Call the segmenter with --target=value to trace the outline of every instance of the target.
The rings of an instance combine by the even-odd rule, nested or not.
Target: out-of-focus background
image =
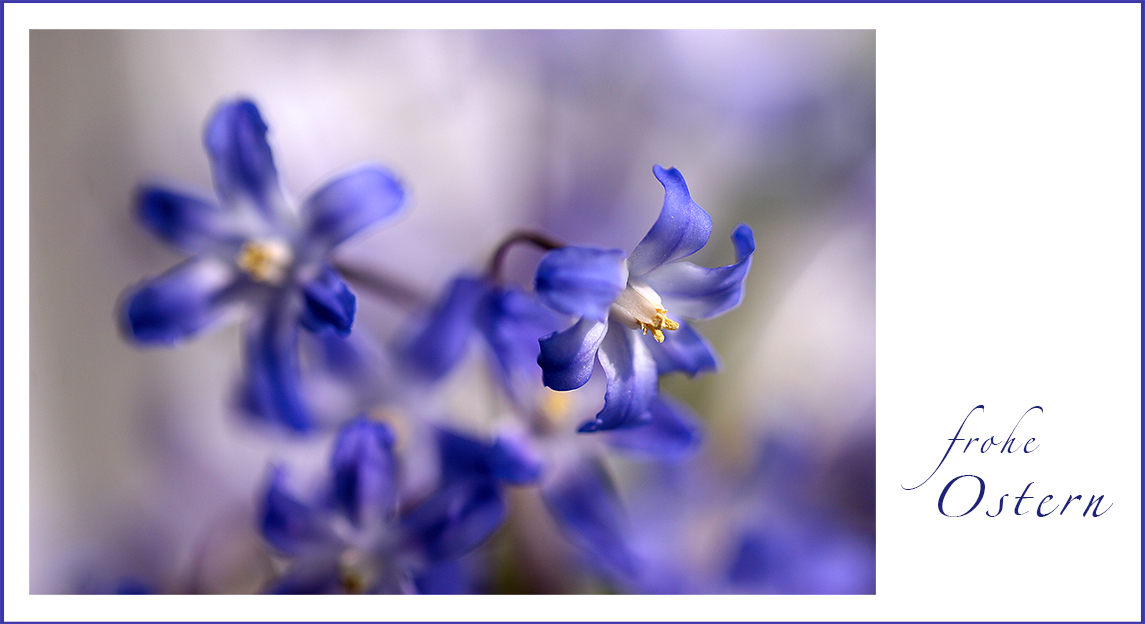
[[[240,95],[255,99],[265,117],[283,185],[296,198],[340,170],[365,160],[383,163],[401,175],[412,195],[406,218],[345,245],[343,260],[389,274],[433,297],[456,273],[479,268],[509,231],[539,229],[570,243],[632,249],[656,219],[664,193],[650,171],[655,164],[680,168],[696,201],[714,217],[713,240],[692,260],[709,267],[732,261],[730,233],[740,221],[754,228],[758,247],[742,306],[720,318],[698,324],[722,357],[721,371],[693,380],[665,377],[660,388],[690,405],[709,428],[701,455],[674,474],[650,474],[635,466],[622,482],[634,517],[673,505],[672,522],[647,522],[646,539],[661,535],[704,581],[627,589],[804,593],[874,592],[874,332],[875,36],[873,31],[32,31],[31,40],[31,589],[35,594],[112,590],[119,577],[149,577],[154,587],[201,591],[256,590],[259,541],[248,521],[269,460],[323,461],[326,445],[263,435],[239,426],[228,402],[240,364],[237,325],[220,328],[176,349],[136,349],[120,338],[114,315],[123,288],[172,266],[180,258],[132,222],[131,197],[138,182],[156,180],[211,197],[211,183],[200,131],[218,101]],[[383,342],[406,323],[404,309],[360,294],[359,323]],[[583,586],[557,582],[502,585],[519,591],[580,591]],[[660,501],[653,485],[664,482],[672,496]],[[525,275],[532,267],[523,253],[514,267]]]

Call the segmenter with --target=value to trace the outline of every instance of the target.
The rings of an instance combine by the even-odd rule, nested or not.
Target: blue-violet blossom
[[[260,526],[263,537],[290,563],[285,572],[269,589],[275,593],[407,593],[443,590],[432,576],[450,568],[450,564],[488,538],[505,518],[505,504],[494,478],[480,471],[469,471],[459,477],[455,457],[444,457],[443,477],[436,491],[412,506],[402,499],[393,435],[386,425],[360,417],[344,425],[336,438],[329,466],[329,476],[313,496],[299,497],[291,490],[284,467],[274,466],[261,501]]]
[[[464,358],[474,333],[487,345],[495,377],[504,393],[520,407],[530,401],[526,397],[541,387],[540,370],[536,363],[539,352],[538,339],[560,328],[562,324],[561,318],[518,287],[497,284],[491,278],[463,275],[451,280],[443,294],[416,327],[407,334],[398,348],[405,366],[415,377],[432,383],[442,380]]]
[[[540,364],[545,385],[555,390],[573,390],[587,383],[598,358],[607,378],[604,408],[593,419],[584,423],[578,431],[587,432],[645,425],[651,419],[650,408],[657,394],[657,375],[680,370],[689,375],[716,368],[716,357],[704,339],[683,319],[708,319],[738,306],[755,247],[752,229],[742,223],[731,234],[737,261],[725,267],[705,268],[682,260],[707,244],[713,224],[709,215],[692,200],[683,177],[675,168],[665,169],[657,165],[652,170],[665,189],[665,198],[660,215],[649,232],[627,257],[623,251],[573,246],[551,250],[539,261],[534,286],[540,301],[557,311],[580,318],[573,326],[540,339]]]
[[[447,375],[463,357],[474,333],[480,336],[488,348],[492,367],[503,391],[526,421],[547,417],[535,412],[552,410],[556,404],[539,407],[536,391],[542,389],[541,370],[537,364],[540,348],[539,339],[554,332],[560,326],[558,317],[528,294],[515,286],[499,285],[486,278],[462,276],[453,280],[417,330],[408,335],[400,348],[406,368],[422,379],[435,382]],[[683,404],[662,396],[655,396],[648,402],[648,422],[635,429],[624,428],[609,432],[602,440],[609,445],[655,459],[678,459],[695,450],[701,436],[699,420]],[[546,432],[534,430],[532,444],[539,444],[542,437],[560,439],[562,444],[579,444],[585,440],[566,439],[556,431]]]
[[[299,325],[329,342],[349,334],[356,307],[356,296],[327,259],[336,246],[367,227],[390,221],[398,214],[406,193],[391,171],[372,165],[359,166],[318,188],[293,211],[283,195],[267,137],[267,128],[255,104],[244,99],[221,103],[207,123],[203,139],[209,157],[218,203],[151,186],[141,188],[137,197],[138,218],[152,233],[193,257],[160,276],[142,282],[126,292],[121,309],[124,334],[140,343],[174,345],[215,323],[237,303],[252,308],[253,327],[245,337],[246,374],[241,399],[244,408],[254,414],[302,432],[313,427],[316,419],[303,397],[300,384]]]

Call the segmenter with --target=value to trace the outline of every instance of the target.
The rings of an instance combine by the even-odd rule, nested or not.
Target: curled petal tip
[[[752,228],[746,224],[740,223],[733,232],[731,237],[736,250],[736,259],[739,261],[755,252],[756,246]]]
[[[684,178],[677,168],[673,167],[665,168],[657,164],[653,166],[653,172],[656,178],[666,187],[670,185],[675,186],[683,186],[683,190],[687,193],[687,187]]]
[[[712,222],[710,215],[692,199],[683,175],[676,168],[664,169],[658,165],[652,170],[664,188],[664,201],[659,217],[629,257],[628,267],[631,275],[640,276],[656,268],[693,254],[706,244],[711,234]]]

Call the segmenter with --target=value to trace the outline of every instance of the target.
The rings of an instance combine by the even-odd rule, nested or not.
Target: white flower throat
[[[630,280],[625,288],[611,305],[610,317],[632,329],[641,329],[645,334],[651,331],[656,341],[661,343],[665,340],[663,330],[676,330],[680,327],[679,323],[668,318],[660,297],[650,286],[642,282]]]
[[[289,245],[283,241],[274,239],[264,240],[252,240],[246,242],[240,250],[236,259],[237,266],[255,281],[276,285],[281,284],[285,278],[293,260],[293,254]]]

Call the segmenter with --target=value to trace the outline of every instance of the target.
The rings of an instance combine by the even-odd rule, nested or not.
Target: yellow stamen
[[[256,281],[268,283],[280,282],[285,276],[287,268],[292,260],[292,255],[289,247],[281,241],[258,241],[252,240],[245,243],[239,252],[236,261],[237,266]]]
[[[655,307],[656,313],[650,322],[646,322],[639,320],[636,321],[644,334],[646,334],[651,331],[655,340],[659,343],[663,342],[665,338],[663,330],[673,331],[679,329],[679,323],[667,317],[667,311],[660,307]]]
[[[664,330],[672,331],[680,328],[679,323],[667,317],[667,311],[663,308],[660,296],[649,286],[641,281],[634,282],[630,280],[629,284],[618,296],[610,308],[611,318],[630,328],[642,330],[646,335],[650,330],[657,342],[664,342]]]

